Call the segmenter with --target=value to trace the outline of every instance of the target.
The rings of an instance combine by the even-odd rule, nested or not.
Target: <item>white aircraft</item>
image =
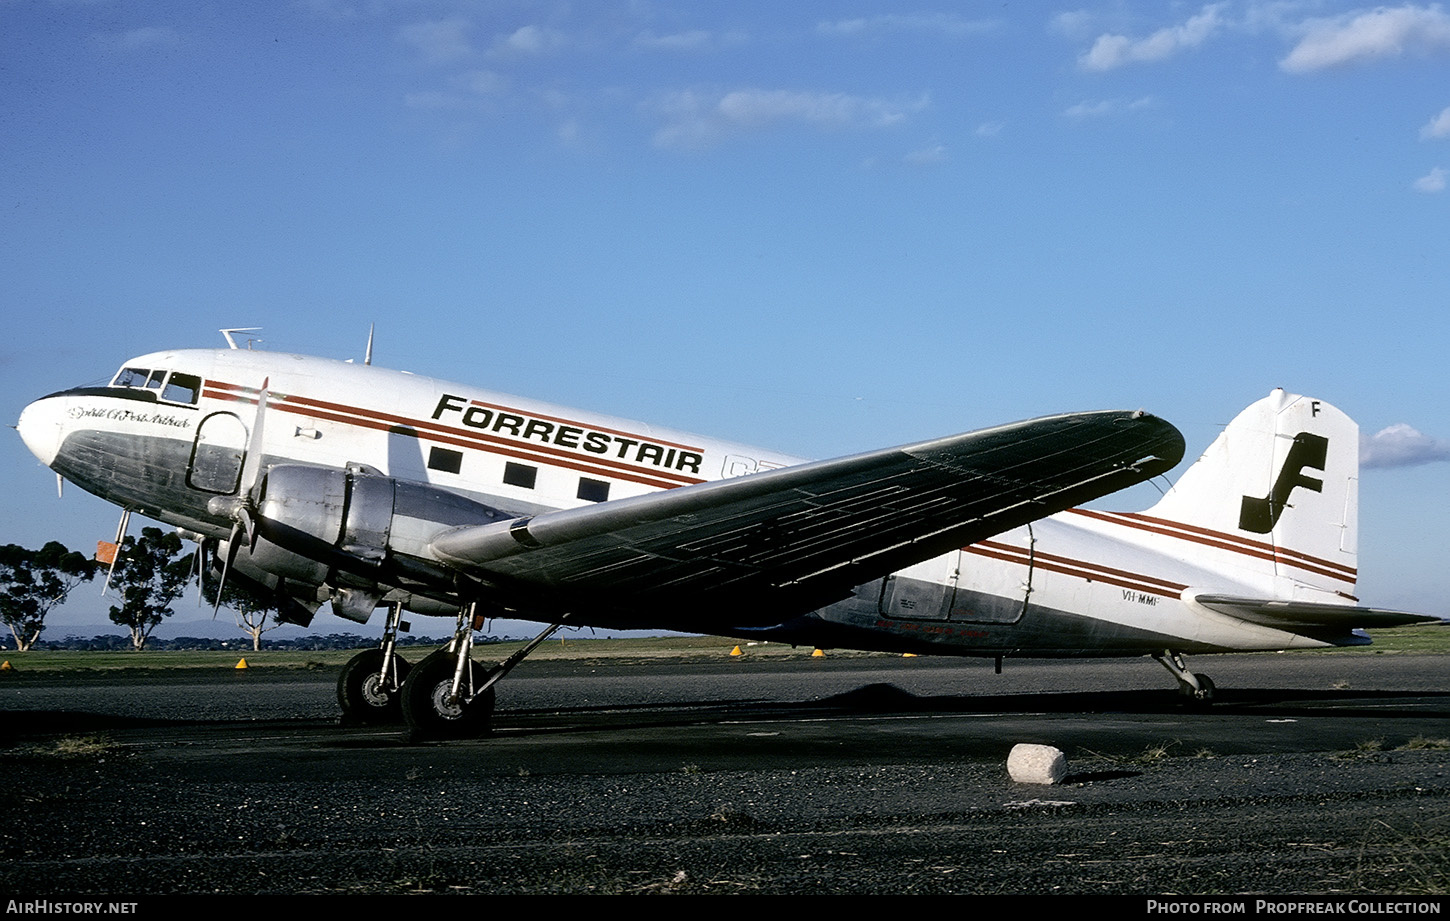
[[[467,735],[485,730],[493,707],[493,684],[561,624],[665,629],[833,647],[1002,658],[1153,655],[1192,699],[1211,699],[1213,684],[1185,667],[1184,654],[1363,644],[1357,629],[1438,619],[1356,605],[1357,426],[1329,404],[1277,391],[1245,410],[1151,511],[1108,514],[1075,506],[1173,469],[1183,455],[1183,438],[1173,426],[1141,411],[1060,415],[810,464],[767,451],[361,364],[233,348],[158,352],[129,360],[107,386],[70,389],[30,403],[16,426],[31,451],[64,478],[124,509],[168,523],[212,552],[222,574],[274,594],[285,620],[306,625],[324,600],[341,617],[364,623],[380,605],[388,609],[383,643],[350,661],[338,683],[344,714],[367,722],[402,715],[415,736]],[[551,625],[521,653],[487,670],[471,659],[473,632],[497,615]],[[403,610],[457,618],[453,641],[411,668],[394,648]]]

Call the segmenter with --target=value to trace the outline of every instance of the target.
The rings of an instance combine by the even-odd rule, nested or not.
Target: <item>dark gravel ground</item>
[[[804,772],[740,772],[575,776],[404,776],[389,784],[257,778],[181,785],[155,772],[145,756],[71,759],[62,769],[17,757],[6,758],[7,786],[33,788],[6,796],[0,888],[11,896],[128,896],[171,893],[627,893],[631,892],[766,893],[1443,893],[1448,878],[1450,778],[1444,753],[1396,752],[1348,762],[1295,754],[1264,760],[1168,758],[1144,770],[1090,764],[1065,786],[1025,791],[988,766],[834,768]]]
[[[1443,899],[1450,887],[1450,748],[1450,697],[1423,687],[1442,684],[1444,660],[1432,658],[1402,692],[1231,693],[1211,718],[1183,714],[1162,691],[1023,693],[980,699],[921,695],[881,684],[874,668],[840,666],[831,681],[877,692],[818,699],[803,695],[678,703],[666,668],[653,667],[641,695],[673,700],[630,708],[616,699],[556,710],[504,710],[491,739],[408,746],[394,730],[345,728],[318,717],[248,719],[246,694],[229,694],[230,712],[209,698],[205,718],[158,719],[138,686],[99,697],[135,701],[137,717],[111,713],[99,702],[64,711],[51,704],[47,681],[11,701],[0,724],[0,890],[7,898],[138,897],[171,893],[280,894],[534,893],[1029,894],[1400,893]],[[1013,784],[1002,767],[1011,742],[1048,740],[1068,751],[1071,775],[1055,787]],[[273,707],[288,688],[310,708],[326,680],[283,681],[265,694]],[[591,669],[586,681],[623,680],[623,673]],[[149,692],[174,699],[178,687],[161,681]],[[573,681],[563,665],[539,680]]]

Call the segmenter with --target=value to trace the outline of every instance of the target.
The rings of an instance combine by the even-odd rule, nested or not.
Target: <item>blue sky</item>
[[[1239,409],[1278,386],[1336,403],[1373,438],[1362,483],[1361,594],[1366,602],[1450,614],[1450,413],[1444,365],[1450,332],[1450,11],[1432,3],[1377,7],[1331,2],[1011,4],[316,1],[245,4],[130,0],[0,1],[0,265],[7,327],[0,353],[8,422],[36,395],[109,377],[127,356],[160,348],[222,345],[220,326],[262,326],[263,348],[358,358],[376,321],[378,363],[814,456],[830,456],[1065,410],[1146,407],[1178,424],[1195,456]],[[114,511],[73,488],[58,502],[52,478],[14,436],[0,441],[2,542],[90,544],[114,531]]]

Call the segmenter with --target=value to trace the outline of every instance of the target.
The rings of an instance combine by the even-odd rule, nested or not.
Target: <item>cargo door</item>
[[[988,624],[1008,624],[1017,622],[1026,612],[1033,589],[1033,579],[1036,567],[1036,539],[1029,524],[1024,529],[967,547],[962,554],[963,559],[950,617],[953,622]]]

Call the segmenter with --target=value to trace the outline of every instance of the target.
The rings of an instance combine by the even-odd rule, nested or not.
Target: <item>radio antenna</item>
[[[233,337],[232,333],[260,331],[261,327],[254,327],[252,328],[232,328],[219,330],[223,335],[231,350],[238,350],[239,347]],[[248,350],[254,341],[263,341],[249,337],[248,340]]]

